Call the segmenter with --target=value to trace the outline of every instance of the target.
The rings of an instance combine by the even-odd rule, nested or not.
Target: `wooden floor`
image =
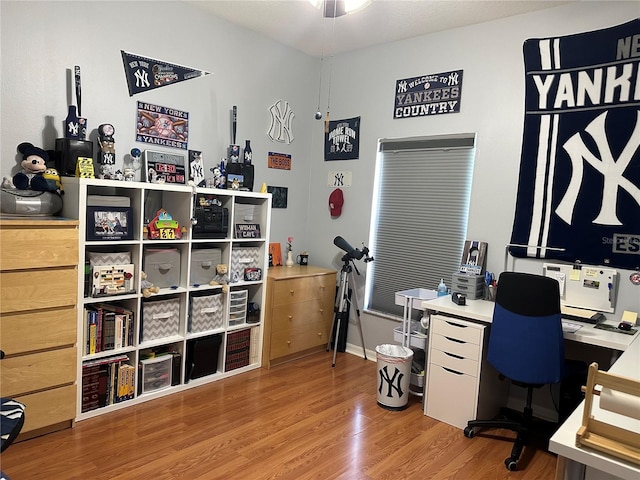
[[[509,472],[502,463],[511,451],[510,432],[501,432],[502,438],[479,436],[467,440],[461,431],[422,415],[420,398],[412,396],[405,411],[389,411],[377,405],[376,380],[376,363],[347,354],[339,354],[336,367],[331,368],[331,353],[321,353],[270,369],[261,369],[76,423],[74,428],[11,445],[1,456],[1,468],[12,480],[101,479],[226,479],[320,479],[366,480],[445,479],[478,480],[521,479],[553,479],[556,460],[554,454],[530,448],[524,450],[520,471]]]

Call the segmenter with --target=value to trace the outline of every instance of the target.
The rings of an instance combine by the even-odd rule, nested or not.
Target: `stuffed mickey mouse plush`
[[[36,191],[56,191],[55,181],[52,182],[46,179],[43,174],[47,169],[46,163],[49,159],[47,152],[40,148],[36,147],[30,143],[25,142],[18,145],[17,150],[24,156],[20,166],[24,169],[13,176],[13,183],[17,189],[26,190],[30,189]]]

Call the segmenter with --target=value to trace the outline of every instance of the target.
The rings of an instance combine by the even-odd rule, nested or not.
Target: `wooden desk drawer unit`
[[[329,331],[333,318],[336,283],[336,271],[312,266],[295,266],[293,267],[273,267],[269,269],[267,280],[267,303],[265,313],[265,328],[263,354],[263,366],[267,367],[323,350],[329,341]]]
[[[0,220],[0,347],[6,356],[0,363],[0,394],[4,397],[12,397],[26,405],[25,424],[17,440],[21,440],[71,426],[76,412],[77,325],[78,267],[78,222],[74,220],[54,219],[4,219]]]

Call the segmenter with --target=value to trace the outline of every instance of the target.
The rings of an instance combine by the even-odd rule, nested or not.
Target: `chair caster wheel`
[[[465,426],[464,433],[465,437],[469,438],[473,438],[475,435],[475,431],[473,427],[471,427],[467,426],[466,428]]]
[[[506,468],[510,471],[516,471],[517,469],[517,461],[512,459],[513,458],[508,458],[504,461]]]

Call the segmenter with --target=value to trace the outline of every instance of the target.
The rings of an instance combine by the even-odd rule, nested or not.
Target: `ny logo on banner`
[[[556,210],[559,217],[570,226],[583,179],[583,161],[595,169],[603,176],[604,182],[600,212],[592,223],[603,225],[622,225],[616,213],[619,188],[625,190],[635,201],[640,207],[640,188],[624,177],[625,171],[631,162],[640,145],[640,110],[636,116],[636,123],[632,134],[616,160],[614,158],[609,145],[605,129],[607,111],[597,117],[585,128],[585,132],[591,136],[598,150],[599,158],[593,153],[585,143],[579,131],[566,141],[563,147],[570,157],[572,166],[572,173],[570,182],[563,197]]]
[[[271,122],[268,133],[271,140],[289,144],[293,142],[294,138],[292,130],[292,122],[295,115],[292,111],[289,103],[280,100],[270,107],[269,111],[271,115]]]
[[[404,374],[400,372],[398,368],[394,366],[394,371],[393,376],[390,377],[387,368],[387,364],[381,369],[379,370],[380,380],[380,385],[378,391],[382,395],[383,386],[386,382],[387,388],[387,392],[386,396],[391,398],[393,395],[392,391],[394,390],[398,393],[398,398],[402,397],[404,392],[402,391],[401,384],[402,379],[404,376]]]
[[[149,80],[148,77],[148,72],[145,70],[141,70],[139,69],[134,72],[134,76],[136,81],[136,87],[141,88],[146,88],[150,86]]]

